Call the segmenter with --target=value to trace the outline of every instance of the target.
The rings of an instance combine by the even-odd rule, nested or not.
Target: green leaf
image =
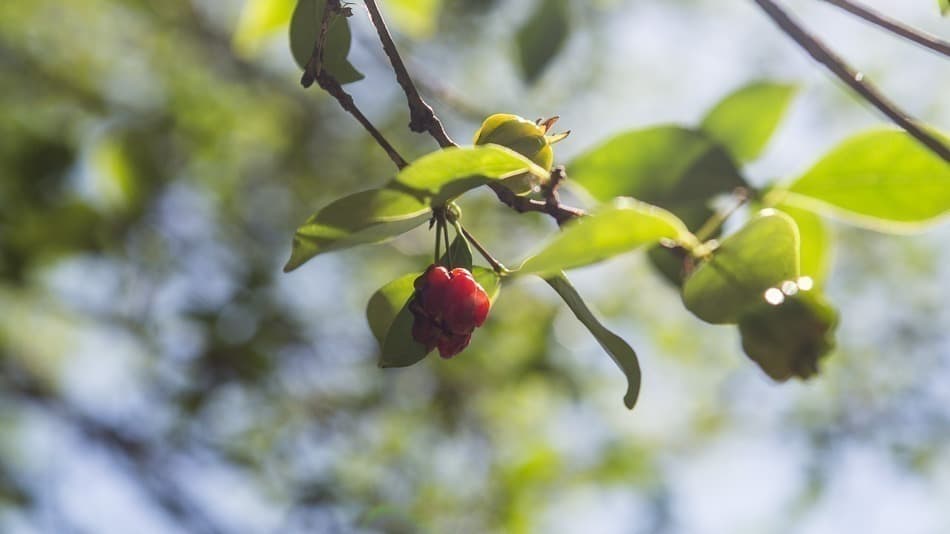
[[[312,216],[295,233],[291,257],[284,268],[285,273],[295,269],[318,254],[363,244],[380,242],[401,234],[427,221],[431,213],[428,205],[412,195],[390,188],[380,188],[361,192],[338,199]]]
[[[789,194],[782,202],[820,211],[825,214],[837,216],[848,222],[882,231],[906,231],[918,229],[944,215],[950,210],[950,165],[906,133],[893,130],[880,130],[863,133],[844,141],[788,187]]]
[[[700,126],[721,143],[730,151],[737,161],[746,162],[754,160],[761,154],[797,92],[797,88],[793,85],[762,81],[750,84],[729,95],[717,104],[706,116]]]
[[[462,234],[457,234],[455,238],[452,242],[448,250],[445,252],[440,260],[439,264],[443,265],[450,269],[460,267],[467,269],[471,272],[473,263],[472,252],[469,244]]]
[[[290,31],[290,42],[292,55],[300,68],[305,69],[310,59],[320,32],[326,0],[299,0],[291,20]],[[351,44],[351,34],[346,17],[337,14],[331,19],[326,39],[323,58],[323,68],[342,84],[350,83],[363,79],[363,75],[355,69],[347,59]]]
[[[595,198],[604,201],[620,196],[629,196],[667,209],[680,216],[680,210],[694,210],[696,205],[702,205],[716,195],[730,192],[746,183],[729,154],[715,141],[706,134],[676,126],[660,126],[621,134],[574,159],[568,166],[571,181],[580,184]]]
[[[516,36],[516,40],[519,62],[523,78],[529,83],[535,82],[552,60],[563,48],[570,30],[568,9],[566,0],[541,0],[534,11],[518,31]]]
[[[397,315],[412,295],[414,291],[414,281],[422,273],[410,273],[394,280],[385,285],[374,293],[368,301],[366,312],[368,323],[373,334],[382,347],[387,334]]]
[[[491,269],[480,267],[473,267],[471,270],[473,277],[485,291],[492,303],[496,300],[499,294],[501,286],[501,278],[496,272]]]
[[[547,179],[548,173],[525,157],[507,148],[496,145],[484,145],[468,147],[452,147],[436,151],[421,157],[399,172],[395,179],[396,183],[430,197],[433,205],[440,205],[469,190],[494,180],[502,180],[527,173],[532,177],[535,184]]]
[[[817,373],[819,360],[835,347],[834,333],[838,320],[837,311],[821,296],[809,291],[799,291],[775,305],[765,303],[757,305],[738,320],[743,350],[767,374],[775,381],[784,381],[794,376],[805,379]]]
[[[701,263],[686,280],[683,287],[683,300],[686,307],[700,319],[715,324],[735,323],[746,310],[764,301],[766,290],[780,286],[786,281],[796,281],[799,277],[799,234],[794,222],[789,216],[775,210],[767,209],[751,220],[740,230],[725,239],[717,249],[711,253],[711,258]]]
[[[636,403],[639,393],[641,381],[641,373],[636,352],[624,340],[602,325],[589,308],[563,273],[544,279],[557,292],[579,320],[594,336],[602,347],[606,351],[627,377],[628,388],[624,398],[624,404],[628,409],[632,409]]]
[[[941,14],[945,16],[950,14],[950,0],[937,0],[939,9]]]
[[[563,270],[595,263],[644,245],[656,244],[664,238],[679,242],[696,242],[694,238],[679,218],[664,209],[628,198],[618,198],[610,205],[588,216],[576,219],[567,224],[540,252],[526,260],[519,270],[520,274],[550,275]]]
[[[800,275],[810,277],[818,287],[823,286],[829,272],[831,251],[831,237],[826,223],[822,218],[813,212],[786,205],[780,205],[776,208],[788,215],[795,221],[799,231],[800,239]]]
[[[397,367],[408,367],[424,359],[428,352],[425,346],[415,341],[412,336],[412,327],[415,319],[406,302],[404,306],[399,310],[387,332],[382,344],[379,366],[384,368]]]

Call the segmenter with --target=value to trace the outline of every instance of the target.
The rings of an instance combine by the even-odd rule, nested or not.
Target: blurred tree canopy
[[[376,367],[378,350],[364,316],[365,301],[384,283],[431,263],[431,237],[423,226],[380,247],[363,247],[319,258],[290,274],[282,273],[294,230],[315,210],[342,195],[382,185],[395,175],[391,163],[368,135],[323,92],[302,89],[287,38],[293,0],[73,0],[0,3],[0,247],[0,531],[7,532],[606,532],[864,531],[944,532],[949,528],[950,418],[945,410],[950,373],[948,228],[943,224],[916,236],[888,236],[831,223],[838,247],[834,259],[805,254],[812,266],[835,263],[825,288],[842,310],[838,345],[817,380],[775,387],[743,356],[737,334],[697,321],[641,253],[577,271],[575,281],[612,327],[637,346],[646,379],[635,413],[616,402],[625,380],[554,294],[538,280],[507,282],[489,320],[458,359],[383,371]],[[752,9],[712,2],[396,0],[380,2],[423,92],[455,137],[467,144],[484,117],[496,111],[561,117],[573,136],[559,145],[571,157],[623,130],[667,122],[700,123],[702,112],[734,88],[760,78],[794,77],[805,93],[785,129],[768,148],[740,144],[736,157],[766,149],[766,157],[749,168],[752,184],[799,175],[832,145],[879,120],[848,99]],[[936,88],[950,86],[947,64],[865,29],[822,22],[818,5],[801,12],[835,31],[835,42],[858,57],[924,121],[948,129],[950,108]],[[411,160],[437,148],[430,138],[408,132],[405,103],[362,7],[355,3],[349,60],[363,78],[347,86],[378,128]],[[514,259],[557,229],[552,219],[505,210],[491,193],[478,191],[462,200],[466,223],[501,257]],[[876,2],[947,36],[933,3]],[[557,43],[539,46],[539,28],[555,29]],[[813,220],[791,211],[801,229]],[[710,55],[695,58],[704,38]]]

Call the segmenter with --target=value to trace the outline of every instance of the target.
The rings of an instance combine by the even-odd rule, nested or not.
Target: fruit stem
[[[742,187],[738,187],[733,191],[734,205],[725,211],[716,213],[705,222],[695,234],[696,237],[700,243],[707,241],[724,223],[729,218],[742,206],[749,200],[749,191]]]
[[[511,272],[488,252],[486,248],[469,232],[458,222],[455,221],[456,228],[476,249],[489,264],[496,273],[503,276],[509,274]]]

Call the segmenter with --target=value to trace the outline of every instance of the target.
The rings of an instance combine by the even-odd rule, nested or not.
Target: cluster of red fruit
[[[408,306],[414,317],[412,332],[413,339],[426,347],[428,351],[438,348],[441,358],[450,358],[465,349],[469,344],[472,332],[483,324],[489,312],[490,301],[486,292],[475,280],[469,270],[462,268],[456,268],[449,271],[445,266],[431,265],[414,283],[415,293]]]

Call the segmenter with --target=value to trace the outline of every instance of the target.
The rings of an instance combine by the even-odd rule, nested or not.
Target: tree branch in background
[[[909,26],[871,9],[847,0],[821,0],[833,5],[884,29],[945,56],[950,57],[950,43],[940,38]]]
[[[777,4],[772,0],[754,0],[765,13],[790,37],[794,40],[816,60],[821,63],[845,83],[894,122],[946,161],[950,163],[950,148],[939,139],[930,133],[920,124],[901,110],[865,79],[864,75],[852,68],[816,38],[808,33]]]

